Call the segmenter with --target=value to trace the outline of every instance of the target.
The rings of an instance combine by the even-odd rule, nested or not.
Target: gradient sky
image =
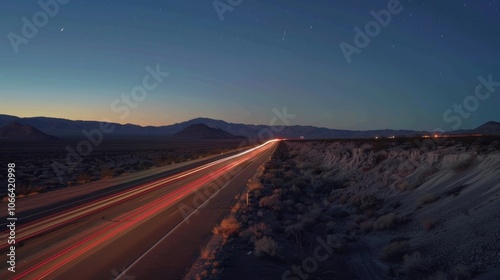
[[[352,55],[352,62],[348,63],[339,46],[343,42],[354,45],[354,27],[364,28],[373,18],[369,11],[387,9],[388,1],[358,0],[286,0],[245,0],[220,19],[211,1],[187,0],[154,1],[150,0],[101,0],[73,1],[61,6],[57,14],[15,53],[8,37],[9,32],[22,36],[23,16],[31,20],[35,13],[42,10],[36,1],[1,1],[0,22],[0,58],[0,113],[21,116],[44,116],[91,120],[107,119],[112,121],[145,125],[164,125],[199,117],[207,117],[242,123],[268,124],[274,115],[271,109],[287,107],[288,113],[296,115],[291,124],[312,125],[332,128],[355,129],[405,128],[430,130],[436,128],[450,130],[457,123],[443,120],[443,113],[472,96],[479,82],[477,77],[492,75],[494,81],[500,81],[500,1],[426,0],[401,0],[403,12],[392,16],[391,20],[361,53]],[[111,110],[112,101],[130,93],[132,88],[141,84],[148,65],[157,66],[171,74],[124,118]],[[471,128],[490,120],[499,120],[500,87],[485,100],[479,101],[479,107],[463,120],[459,128]]]

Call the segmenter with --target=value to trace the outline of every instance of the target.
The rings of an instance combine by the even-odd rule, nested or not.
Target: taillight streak
[[[41,279],[78,257],[99,245],[111,239],[122,235],[133,228],[141,224],[148,219],[160,213],[178,201],[190,194],[215,178],[220,176],[229,170],[244,162],[254,155],[250,154],[235,162],[223,167],[184,186],[164,196],[122,215],[115,219],[121,222],[99,228],[89,236],[68,247],[57,253],[53,254],[47,259],[25,271],[21,274],[16,276],[14,279],[19,279],[34,272],[38,269],[49,266],[51,261],[56,263],[34,279]],[[68,254],[70,256],[63,256]]]
[[[48,217],[39,221],[34,221],[20,226],[17,230],[17,241],[20,242],[36,236],[92,214],[103,210],[118,204],[153,191],[157,189],[165,186],[165,184],[174,182],[215,165],[244,155],[249,154],[274,141],[272,140],[248,150],[229,157],[212,162],[182,173],[164,179],[160,179],[156,181],[127,190],[122,191],[112,195],[107,196],[96,201],[92,201]],[[0,239],[4,239],[8,236],[8,232],[4,231],[0,236]],[[7,247],[8,243],[0,245],[0,249]]]

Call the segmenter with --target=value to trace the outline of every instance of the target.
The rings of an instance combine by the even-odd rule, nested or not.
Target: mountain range
[[[344,130],[310,126],[293,125],[289,126],[276,126],[230,123],[225,121],[206,118],[197,118],[188,121],[162,126],[142,126],[130,124],[113,124],[115,128],[108,136],[115,137],[158,137],[171,136],[192,125],[197,124],[202,124],[212,128],[219,129],[233,135],[237,135],[249,138],[268,138],[272,137],[291,138],[297,138],[302,137],[310,139],[327,138],[361,138],[401,136],[417,136],[431,134],[425,131],[405,130],[393,130],[389,129],[381,130]],[[14,116],[0,114],[0,128],[16,122],[33,127],[45,134],[51,135],[61,139],[70,138],[83,138],[82,130],[90,131],[94,129],[99,129],[102,123],[97,121],[89,121],[73,120],[45,117],[30,117],[22,118]],[[500,123],[491,121],[475,129],[449,132],[449,134],[465,134],[476,133],[500,135]]]
[[[5,126],[0,127],[0,140],[13,141],[43,141],[56,140],[57,138],[42,132],[39,130],[29,125],[23,125],[16,121],[15,121]]]
[[[243,136],[236,136],[221,129],[215,128],[210,127],[204,124],[193,124],[172,135],[171,138],[175,139],[190,140],[205,140],[228,139],[247,139]]]

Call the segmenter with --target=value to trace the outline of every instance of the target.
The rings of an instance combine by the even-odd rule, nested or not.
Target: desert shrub
[[[294,195],[299,195],[301,193],[301,189],[295,184],[293,184],[289,191]]]
[[[248,188],[250,191],[254,190],[258,190],[263,188],[263,186],[261,182],[259,180],[255,179],[251,179],[249,183],[248,184]]]
[[[253,243],[254,242],[258,239],[269,234],[273,231],[265,225],[267,224],[261,223],[259,223],[251,226],[244,231],[239,234],[239,236]]]
[[[349,232],[355,232],[359,229],[359,225],[357,223],[353,222],[350,222],[346,224],[346,231]]]
[[[339,198],[339,203],[342,204],[344,204],[348,202],[348,196],[344,195],[343,195]]]
[[[394,213],[389,213],[378,218],[375,222],[375,228],[378,230],[390,229],[394,228],[399,224],[401,220],[399,216]]]
[[[368,220],[360,223],[359,227],[362,232],[367,233],[371,232],[374,229],[373,222]]]
[[[375,209],[379,207],[382,202],[383,201],[375,196],[376,195],[371,194],[369,195],[363,195],[353,198],[352,204],[359,212],[363,212],[370,209]]]
[[[407,254],[403,256],[403,261],[402,270],[409,276],[415,276],[419,274],[424,271],[427,267],[427,261],[423,258],[422,257],[420,253],[416,251],[410,254]]]
[[[113,170],[109,168],[103,168],[101,171],[101,178],[104,179],[108,179],[113,177],[115,173],[114,170]]]
[[[367,217],[370,218],[375,216],[377,214],[377,210],[373,209],[369,209],[365,211],[364,212],[363,214]]]
[[[285,165],[284,168],[284,170],[288,170],[284,173],[284,180],[286,181],[290,181],[294,178],[296,177],[296,173],[294,171],[290,170],[289,169],[289,165]]]
[[[36,186],[25,183],[16,183],[16,193],[18,198],[28,195],[31,195],[40,193],[44,191],[45,189],[45,187],[41,186]],[[7,199],[9,198],[7,197],[6,197]],[[4,200],[7,201],[9,200]]]
[[[234,213],[238,212],[242,207],[243,206],[241,202],[238,202],[232,207],[231,212]]]
[[[471,156],[458,162],[453,165],[452,169],[456,172],[462,172],[472,167],[475,162],[475,157]]]
[[[326,229],[328,233],[332,233],[334,230],[336,226],[336,223],[332,221],[330,221],[326,223]]]
[[[332,234],[327,236],[327,244],[337,252],[340,253],[346,253],[348,248],[347,243],[347,237],[346,235],[338,234]]]
[[[310,229],[316,225],[317,223],[317,219],[311,216],[306,216],[302,218],[301,222],[306,228]]]
[[[213,233],[216,234],[220,234],[225,238],[227,238],[232,235],[238,233],[240,229],[240,225],[238,221],[232,216],[226,218],[221,221],[221,224],[213,229]]]
[[[285,228],[285,233],[289,236],[291,236],[302,233],[304,231],[305,227],[303,223],[299,222],[300,223],[293,224],[286,227]]]
[[[296,205],[295,203],[295,211],[298,213],[304,213],[306,211],[306,207],[305,205],[301,203],[297,203]]]
[[[273,211],[279,211],[281,208],[282,202],[279,194],[272,194],[272,195],[261,198],[259,202],[259,206],[262,207],[266,207],[272,210]]]
[[[271,256],[275,256],[279,250],[279,246],[276,241],[269,237],[266,236],[262,238],[256,241],[255,240],[254,246],[255,254],[258,256],[264,256],[266,255]]]
[[[361,224],[360,223],[367,220],[367,217],[364,215],[357,215],[353,217],[353,222],[357,224]]]
[[[197,280],[206,279],[208,275],[208,270],[204,270],[199,274],[201,275],[196,275],[196,278]]]
[[[417,205],[420,206],[427,204],[433,203],[434,202],[438,200],[438,196],[437,196],[433,193],[429,193],[427,194],[422,196],[417,199]]]
[[[248,223],[250,219],[249,215],[241,215],[240,219],[245,223]]]
[[[283,189],[279,188],[275,188],[277,189],[274,189],[272,193],[278,195],[280,195],[280,197],[283,193]]]
[[[315,177],[311,180],[311,186],[307,190],[313,194],[313,195],[326,194],[330,193],[331,189],[331,187],[326,183],[322,180]]]
[[[92,178],[90,174],[85,172],[83,173],[81,173],[77,176],[76,181],[81,184],[83,184],[91,181]]]
[[[213,268],[211,272],[213,276],[214,275],[216,275],[220,272],[219,271],[217,268]]]
[[[407,241],[394,241],[396,242],[392,242],[388,245],[382,249],[380,256],[381,259],[388,262],[392,262],[395,263],[400,262],[403,260],[403,256],[409,252],[410,251],[410,247]]]
[[[291,211],[293,210],[293,206],[294,206],[296,202],[292,199],[288,199],[284,201],[283,204],[287,209],[287,210]]]
[[[204,260],[210,260],[215,258],[213,250],[212,251],[207,244],[207,246],[200,248],[200,258]]]
[[[305,214],[301,216],[301,222],[306,226],[312,226],[316,225],[320,217],[322,212],[320,206],[317,204],[312,205],[314,206],[309,207],[309,209]]]
[[[425,230],[428,231],[434,227],[434,222],[430,219],[426,219],[422,221],[422,225]]]

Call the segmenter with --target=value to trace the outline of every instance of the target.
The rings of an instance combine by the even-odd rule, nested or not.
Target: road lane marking
[[[252,165],[250,163],[249,165],[236,175],[227,183],[211,196],[210,197],[194,211],[185,218],[171,230],[166,234],[159,240],[154,244],[145,252],[130,265],[126,268],[116,277],[113,279],[117,280],[126,275],[127,272],[140,261],[155,248],[172,233],[193,215],[197,213],[197,211],[196,210],[198,210],[206,204],[228,185],[236,178],[247,169]]]
[[[126,213],[119,217],[121,220],[117,226],[111,225],[94,233],[86,238],[54,255],[43,261],[36,266],[29,269],[22,274],[17,276],[16,279],[23,277],[29,274],[34,273],[40,268],[44,268],[51,262],[55,262],[52,267],[47,270],[41,272],[44,277],[57,270],[69,262],[93,249],[97,246],[112,241],[108,239],[112,236],[115,239],[143,223],[149,217],[150,218],[164,211],[173,204],[179,201],[179,198],[185,197],[197,189],[211,181],[210,176],[218,177],[228,170],[241,164],[249,160],[249,158],[245,157],[234,162],[230,163],[207,175],[197,179],[185,186],[176,190],[157,200],[142,206],[129,213]],[[201,205],[197,209],[205,205],[223,189],[250,166],[250,164],[245,168]],[[250,158],[258,157],[257,154],[251,154]],[[100,236],[96,241],[95,236]],[[269,150],[264,149],[263,153]],[[89,242],[91,244],[83,244]],[[189,215],[185,220],[192,215]],[[64,254],[65,256],[61,261]]]
[[[225,162],[252,152],[266,146],[270,143],[275,141],[271,140],[258,146],[232,156],[214,161],[193,169],[162,179],[147,184],[130,190],[127,190],[112,196],[105,197],[95,202],[90,202],[77,208],[71,209],[60,214],[33,223],[29,223],[19,228],[19,237],[22,241],[34,235],[39,234],[70,221],[92,214],[108,206],[112,206],[122,201],[150,190],[152,190],[164,184],[177,180],[206,169],[217,164]],[[0,238],[5,237],[7,233],[0,234]],[[0,246],[2,248],[6,246]]]

